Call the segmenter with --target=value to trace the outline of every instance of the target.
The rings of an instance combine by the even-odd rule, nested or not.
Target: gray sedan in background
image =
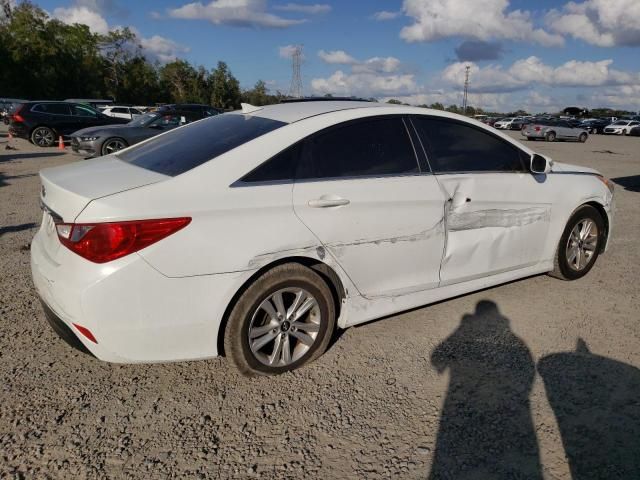
[[[129,146],[140,142],[144,140],[187,123],[187,119],[179,112],[156,112],[142,115],[128,123],[123,125],[110,125],[86,128],[75,132],[70,136],[72,151],[87,158],[111,154]]]
[[[569,140],[573,141],[586,142],[589,135],[586,129],[576,126],[570,125],[567,121],[561,120],[545,120],[541,121],[534,121],[526,126],[521,130],[521,134],[529,140],[543,139],[550,142],[558,140]]]

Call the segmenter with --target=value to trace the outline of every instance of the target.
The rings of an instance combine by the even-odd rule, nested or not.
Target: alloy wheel
[[[566,252],[566,257],[570,268],[575,271],[582,271],[593,261],[598,244],[599,235],[598,228],[595,222],[589,218],[585,218],[577,223],[572,230],[567,241]]]
[[[251,352],[260,363],[272,367],[288,366],[303,357],[311,348],[318,338],[322,320],[318,300],[306,290],[299,288],[283,288],[270,295],[257,307],[252,316],[248,331],[248,339]]]
[[[52,131],[48,128],[41,127],[35,130],[32,135],[33,142],[37,145],[41,147],[48,147],[54,143],[54,135]]]
[[[103,145],[102,150],[103,155],[108,155],[114,153],[127,147],[123,140],[117,139],[113,139],[108,141]]]

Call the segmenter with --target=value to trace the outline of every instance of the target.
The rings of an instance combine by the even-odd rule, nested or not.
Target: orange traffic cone
[[[65,148],[64,141],[62,136],[59,136],[58,147],[59,150],[64,150]]]

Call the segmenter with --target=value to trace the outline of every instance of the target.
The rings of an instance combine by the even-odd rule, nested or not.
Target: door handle
[[[351,202],[347,199],[341,198],[328,198],[324,196],[317,199],[311,200],[308,203],[309,206],[313,208],[323,208],[343,206],[347,205]]]

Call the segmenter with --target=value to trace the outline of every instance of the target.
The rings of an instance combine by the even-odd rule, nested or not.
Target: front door
[[[444,228],[443,221],[444,197],[434,177],[420,171],[413,146],[404,121],[401,117],[376,117],[341,124],[321,132],[306,140],[303,146],[301,165],[297,173],[293,191],[293,202],[296,215],[316,236],[328,252],[349,276],[361,294],[368,297],[400,295],[436,287],[439,283],[439,269],[444,247]]]
[[[441,285],[456,283],[533,265],[541,261],[550,223],[551,205],[544,176],[533,176],[526,167],[522,152],[509,142],[484,129],[450,119],[416,116],[412,120],[427,151],[429,162],[447,199],[446,218],[446,245],[441,268]]]

